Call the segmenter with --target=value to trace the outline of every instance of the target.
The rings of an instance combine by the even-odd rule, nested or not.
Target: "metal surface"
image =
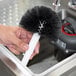
[[[0,3],[0,24],[9,25],[19,25],[19,22],[21,17],[23,13],[23,9],[22,0],[1,0]]]
[[[9,70],[11,70],[18,76],[32,76],[33,73],[26,67],[25,67],[22,65],[21,64],[20,60],[13,54],[6,48],[2,45],[0,45],[0,58],[2,61],[2,63],[3,61],[5,65],[9,68],[11,69]]]
[[[76,67],[76,62],[75,64],[76,60],[76,54],[75,54],[70,57],[57,64],[51,68],[48,70],[50,70],[49,74],[45,75],[46,76],[60,76],[64,74],[66,72],[74,67]],[[76,71],[76,68],[75,69]]]
[[[40,74],[36,74],[32,72],[29,68],[25,67],[21,64],[20,60],[18,60],[18,58],[14,56],[11,52],[2,45],[0,45],[0,58],[12,71],[18,76],[59,76],[63,74],[65,72],[76,66],[76,62],[75,64],[76,60],[76,54],[75,54],[68,58],[59,63],[45,71]]]
[[[24,67],[19,59],[12,53],[6,48],[2,45],[0,45],[0,58],[3,63],[17,76],[58,76],[62,75],[69,70],[76,66],[76,54],[75,54],[61,62],[53,66],[39,74],[36,74],[32,71],[30,71],[32,70],[28,68],[30,67],[25,66],[27,67]],[[24,0],[26,1],[22,0],[0,0],[0,10],[1,8],[0,13],[0,24],[9,25],[18,25],[21,17],[23,14],[25,10],[24,11],[24,6],[26,10],[28,8],[31,7],[32,7],[36,5],[44,5],[49,6],[51,5],[51,1],[53,0],[36,0],[38,1],[32,0]],[[67,15],[66,16],[67,12],[63,10],[62,13],[62,19],[64,19]],[[63,1],[61,1],[61,4],[64,4],[64,3],[65,2],[65,3],[66,4],[68,0],[64,1],[63,3]],[[66,5],[62,6],[66,8]],[[24,2],[27,1],[27,3]]]
[[[59,8],[61,4],[60,5],[61,0],[54,0],[53,4],[54,8],[54,11],[57,12],[59,11]]]
[[[68,6],[72,9],[76,11],[76,0],[71,0],[68,2]]]

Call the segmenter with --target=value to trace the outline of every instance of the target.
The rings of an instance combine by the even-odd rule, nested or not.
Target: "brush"
[[[27,10],[27,11],[23,16],[21,19],[20,23],[21,27],[22,27],[27,30],[33,33],[32,39],[31,39],[29,44],[29,48],[24,55],[23,60],[22,58],[22,63],[23,65],[27,65],[31,55],[33,52],[35,47],[41,36],[46,37],[44,36],[51,38],[55,38],[58,36],[56,34],[58,29],[59,29],[61,23],[59,18],[57,14],[50,8],[45,6],[36,6],[31,9]]]

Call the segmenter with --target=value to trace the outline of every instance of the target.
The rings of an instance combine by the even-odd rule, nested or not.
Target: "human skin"
[[[30,39],[32,38],[32,33],[28,31],[27,30],[22,28],[18,26],[8,26],[0,25],[0,44],[2,44],[7,47],[10,51],[17,55],[21,54],[21,53],[26,52],[27,49],[28,51]],[[32,59],[35,55],[39,53],[39,48],[40,46],[39,41],[36,46],[35,50],[31,56],[30,59]]]

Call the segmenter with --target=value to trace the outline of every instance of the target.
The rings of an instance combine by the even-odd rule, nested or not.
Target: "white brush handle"
[[[22,65],[26,66],[27,65],[30,58],[32,54],[33,53],[36,46],[40,38],[40,35],[38,33],[34,33],[31,40],[30,39],[29,48],[24,55],[23,59],[22,60]]]

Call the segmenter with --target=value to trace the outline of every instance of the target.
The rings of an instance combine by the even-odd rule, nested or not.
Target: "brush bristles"
[[[61,26],[61,22],[57,14],[52,10],[50,10],[52,9],[44,6],[35,6],[35,7],[27,11],[22,18],[20,22],[21,27],[22,27],[28,30],[28,31],[35,32],[33,33],[38,32],[42,35],[45,35],[50,37],[55,36],[56,36],[56,34],[60,27]],[[44,22],[43,27],[40,31],[39,26],[41,26],[40,23],[41,21],[41,23]]]

